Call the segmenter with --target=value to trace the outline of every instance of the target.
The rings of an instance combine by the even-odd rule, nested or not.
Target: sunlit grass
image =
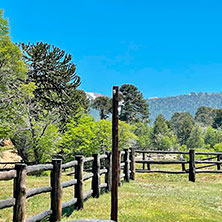
[[[190,222],[194,221],[207,222],[222,222],[222,195],[221,191],[222,185],[222,175],[216,174],[198,174],[196,177],[197,183],[188,182],[188,175],[147,174],[136,174],[136,181],[130,181],[119,188],[119,222],[140,222],[144,221],[151,222]],[[99,199],[89,198],[84,204],[84,209],[80,211],[75,211],[68,217],[63,217],[63,221],[74,219],[95,218],[110,219],[110,193],[104,193]],[[49,208],[50,204],[49,194],[42,194],[29,199],[26,206],[27,218]],[[27,187],[29,188],[45,186],[49,186],[49,176],[36,177],[30,175],[27,179]],[[12,181],[0,181],[0,199],[4,199],[12,196]],[[12,208],[0,210],[0,221],[12,221]],[[63,202],[73,198],[73,187],[63,189]],[[86,192],[90,187],[90,180],[84,188]],[[74,178],[65,176],[62,181]]]

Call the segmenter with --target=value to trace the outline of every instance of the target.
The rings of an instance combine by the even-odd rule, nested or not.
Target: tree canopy
[[[120,116],[120,120],[125,121],[128,123],[141,122],[149,122],[149,110],[147,101],[143,97],[142,93],[138,90],[136,86],[129,84],[125,84],[120,87],[121,96],[120,94],[120,98],[121,110]]]

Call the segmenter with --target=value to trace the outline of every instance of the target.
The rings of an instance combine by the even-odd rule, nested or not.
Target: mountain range
[[[222,92],[211,93],[205,92],[191,92],[191,93],[183,95],[164,97],[156,97],[148,98],[147,101],[149,105],[150,116],[151,124],[159,114],[163,114],[166,119],[168,120],[170,119],[174,112],[189,112],[190,114],[194,116],[197,109],[201,106],[207,106],[213,108],[222,108]],[[91,100],[95,99],[96,97],[101,96],[101,94],[93,93],[87,93],[88,98],[91,98]],[[92,115],[98,119],[98,112],[95,112],[95,110],[91,110]]]

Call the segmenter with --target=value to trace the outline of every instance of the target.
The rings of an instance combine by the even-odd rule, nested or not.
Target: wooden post
[[[81,155],[77,155],[75,156],[78,163],[77,164],[75,167],[75,178],[77,181],[76,185],[75,183],[74,197],[77,198],[76,209],[79,210],[83,208],[83,204],[84,200],[83,195],[83,156]]]
[[[14,191],[13,196],[15,199],[15,204],[13,208],[13,222],[24,222],[25,220],[25,211],[26,193],[26,165],[24,164],[15,164],[15,168],[17,175],[14,179]]]
[[[112,173],[112,153],[110,152],[106,152],[107,157],[105,161],[105,166],[107,170],[107,173],[105,175],[105,182],[107,185],[107,189],[106,187],[107,192],[111,191]]]
[[[195,151],[194,149],[190,149],[189,152],[189,181],[195,182]]]
[[[93,154],[93,158],[94,158],[93,162],[92,171],[93,175],[92,182],[92,191],[93,189],[92,197],[97,198],[99,198],[100,194],[100,187],[99,189],[100,181],[100,161],[99,154]]]
[[[130,178],[129,171],[129,150],[128,149],[124,149],[125,152],[124,157],[125,166],[124,167],[124,173],[125,175],[124,180],[125,182],[129,182]]]
[[[151,170],[150,163],[147,163],[147,170]],[[148,160],[150,160],[150,154],[148,157]]]
[[[219,162],[217,165],[217,170],[220,170],[221,168],[221,164]],[[220,155],[217,155],[217,161],[220,161]]]
[[[111,206],[111,220],[118,221],[118,178],[119,170],[118,172],[119,162],[118,142],[118,115],[119,95],[119,90],[118,86],[113,86],[113,101],[112,124],[112,179]]]
[[[119,186],[123,185],[121,183],[121,169],[122,171],[121,167],[122,155],[120,150],[119,152],[119,167],[118,180],[118,186]]]
[[[182,163],[182,171],[186,171],[185,163]]]
[[[130,178],[131,180],[135,180],[135,152],[134,148],[131,148],[130,157],[130,162],[131,160],[130,165],[130,169],[131,173],[130,174]]]
[[[142,158],[144,162],[145,160],[145,153],[142,153],[142,157],[144,158]],[[145,163],[143,163],[143,170],[145,170]]]
[[[51,185],[52,189],[51,194],[51,207],[52,213],[50,218],[50,222],[61,221],[62,211],[62,187],[61,183],[62,169],[62,160],[60,159],[54,159],[53,161],[52,159],[53,168],[51,172]]]

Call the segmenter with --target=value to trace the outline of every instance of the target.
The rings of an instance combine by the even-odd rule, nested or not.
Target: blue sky
[[[64,0],[0,0],[0,8],[5,10],[4,17],[9,18],[12,40],[16,42],[33,42],[42,41],[55,45],[73,55],[73,61],[77,66],[77,73],[81,78],[82,83],[80,87],[88,92],[96,92],[110,96],[112,86],[127,83],[136,85],[145,97],[164,96],[183,94],[191,92],[222,92],[222,1],[210,0],[180,0],[136,0]]]

